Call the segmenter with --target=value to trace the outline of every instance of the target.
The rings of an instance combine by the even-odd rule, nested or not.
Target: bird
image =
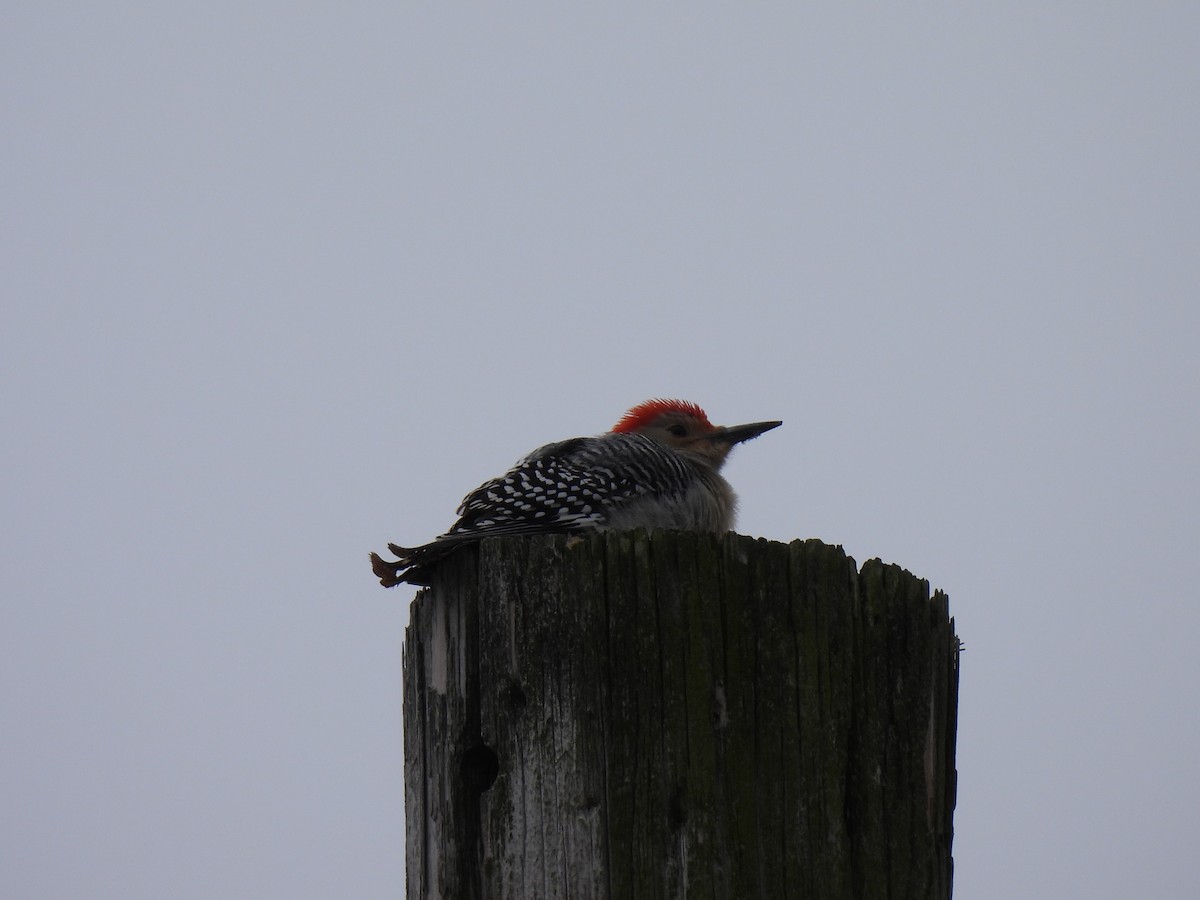
[[[387,544],[396,561],[370,553],[372,570],[385,588],[405,583],[428,586],[435,565],[462,546],[490,536],[588,532],[642,528],[667,529],[722,534],[733,529],[737,502],[732,487],[719,472],[734,446],[782,425],[782,421],[765,421],[733,426],[714,426],[701,406],[686,400],[651,399],[630,408],[608,432],[590,437],[579,437],[547,444],[522,457],[507,473],[488,481],[468,494],[457,510],[458,519],[448,531],[424,545],[409,547]]]

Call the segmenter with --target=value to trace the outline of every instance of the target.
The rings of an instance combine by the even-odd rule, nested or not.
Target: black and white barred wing
[[[428,584],[428,568],[463,543],[493,535],[526,534],[597,530],[605,527],[634,505],[652,498],[665,499],[694,479],[679,456],[641,435],[612,433],[592,438],[580,438],[544,446],[523,459],[501,477],[490,480],[469,494],[458,509],[459,519],[448,532],[429,543],[412,549],[389,543],[388,547],[399,558],[393,563],[371,553],[373,570],[386,587],[401,583]]]
[[[482,485],[466,497],[458,511],[460,519],[444,538],[472,536],[588,530],[603,526],[613,508],[645,495],[647,488],[613,459],[611,440],[606,436],[601,438],[581,438],[548,445],[526,456],[505,474]]]

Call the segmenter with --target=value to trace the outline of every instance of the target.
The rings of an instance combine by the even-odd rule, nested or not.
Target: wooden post
[[[667,532],[615,532],[579,538],[548,536],[490,539],[451,558],[414,601],[405,643],[404,694],[408,898],[820,898],[950,898],[958,646],[945,595],[898,567],[871,560],[860,571],[839,547]]]

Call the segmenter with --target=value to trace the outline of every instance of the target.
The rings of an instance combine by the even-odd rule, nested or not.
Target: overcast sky
[[[0,652],[0,895],[9,898],[387,898],[403,888],[400,647],[412,589],[382,590],[369,574],[367,550],[428,539],[446,529],[463,494],[541,442],[607,430],[630,404],[657,395],[697,401],[720,423],[782,418],[784,427],[736,451],[727,472],[742,497],[740,531],[782,540],[813,537],[904,566],[947,591],[963,638],[955,895],[971,899],[1199,897],[1200,609],[1194,560],[1200,537],[1200,107],[1200,13],[1193,3],[1086,3],[895,6],[694,4],[241,4],[11,3],[0,16],[3,468]]]

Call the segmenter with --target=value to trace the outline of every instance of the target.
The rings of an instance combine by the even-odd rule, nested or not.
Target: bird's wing
[[[579,438],[544,446],[525,457],[504,475],[486,482],[467,496],[459,508],[460,519],[442,539],[476,536],[586,530],[604,521],[607,509],[646,493],[647,488],[617,466],[606,464],[605,454],[597,452],[597,439]]]
[[[385,587],[400,583],[429,584],[429,568],[464,543],[489,536],[592,530],[606,522],[615,508],[662,490],[661,479],[646,477],[652,460],[660,476],[663,468],[678,469],[676,483],[685,483],[686,463],[645,436],[630,434],[610,434],[597,438],[579,438],[543,446],[522,459],[504,475],[486,482],[468,495],[458,509],[460,519],[447,533],[424,545],[407,549],[390,543],[388,548],[399,558],[393,562],[371,554],[373,569]]]

